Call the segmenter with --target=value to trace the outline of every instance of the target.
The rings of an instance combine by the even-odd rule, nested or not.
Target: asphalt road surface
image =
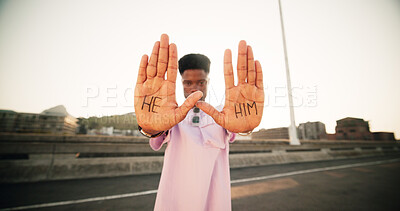
[[[400,196],[399,192],[400,184],[400,155],[381,157],[353,159],[264,166],[236,169],[231,170],[232,190],[232,210],[384,210],[400,210]],[[13,184],[0,184],[0,210],[7,210],[149,210],[153,210],[160,174],[154,175],[133,176],[106,178]]]

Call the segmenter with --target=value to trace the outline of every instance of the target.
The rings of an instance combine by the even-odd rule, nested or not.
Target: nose
[[[198,83],[193,83],[191,87],[191,93],[196,92],[194,91],[199,91],[200,89],[200,87]]]
[[[192,88],[190,92],[190,93],[194,93],[195,92],[200,90],[196,88]]]

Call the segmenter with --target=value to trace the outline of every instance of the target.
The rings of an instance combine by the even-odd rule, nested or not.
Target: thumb
[[[196,91],[188,96],[184,103],[179,107],[177,108],[175,112],[176,114],[176,118],[177,122],[179,122],[183,120],[186,116],[189,110],[193,108],[198,100],[203,96],[203,93],[200,91]]]
[[[214,119],[216,123],[224,127],[224,118],[223,114],[216,109],[211,105],[206,102],[202,101],[200,101],[196,103],[196,106],[199,108]]]

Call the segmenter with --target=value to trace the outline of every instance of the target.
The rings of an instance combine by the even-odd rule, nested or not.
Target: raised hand
[[[225,52],[224,57],[225,95],[225,104],[223,109],[220,113],[208,103],[201,101],[197,102],[196,106],[212,117],[219,125],[232,132],[247,132],[252,130],[259,125],[262,117],[264,104],[263,78],[262,73],[262,69],[259,61],[254,61],[253,53],[251,47],[247,45],[245,41],[240,41],[239,46],[237,69],[238,80],[238,84],[234,86],[234,80],[231,51],[228,48]]]
[[[198,91],[191,94],[180,107],[178,107],[175,96],[177,69],[177,48],[175,44],[169,44],[169,35],[163,34],[160,41],[157,41],[154,45],[152,53],[148,62],[148,55],[143,55],[141,60],[135,91],[134,104],[135,102],[135,111],[138,124],[148,133],[155,134],[161,131],[168,130],[178,123],[183,120],[188,112],[202,96],[202,92]],[[165,80],[165,73],[167,73],[167,77]]]

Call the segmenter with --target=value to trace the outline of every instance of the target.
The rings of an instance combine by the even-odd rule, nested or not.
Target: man
[[[159,150],[164,143],[168,143],[165,153],[164,163],[155,206],[155,210],[231,210],[229,162],[229,144],[234,141],[235,133],[249,133],[260,124],[263,111],[264,99],[262,71],[260,63],[254,60],[252,49],[244,40],[239,43],[238,64],[238,84],[234,86],[234,81],[231,51],[226,49],[224,57],[225,93],[225,104],[221,112],[204,101],[207,92],[209,67],[210,63],[207,57],[197,54],[190,54],[183,57],[179,62],[179,69],[182,79],[186,100],[181,106],[177,105],[175,97],[175,87],[177,72],[177,49],[175,44],[169,44],[169,39],[167,35],[163,34],[160,41],[155,43],[149,61],[147,55],[142,56],[135,92],[135,110],[139,128],[144,135],[151,137],[150,146],[155,150]]]

